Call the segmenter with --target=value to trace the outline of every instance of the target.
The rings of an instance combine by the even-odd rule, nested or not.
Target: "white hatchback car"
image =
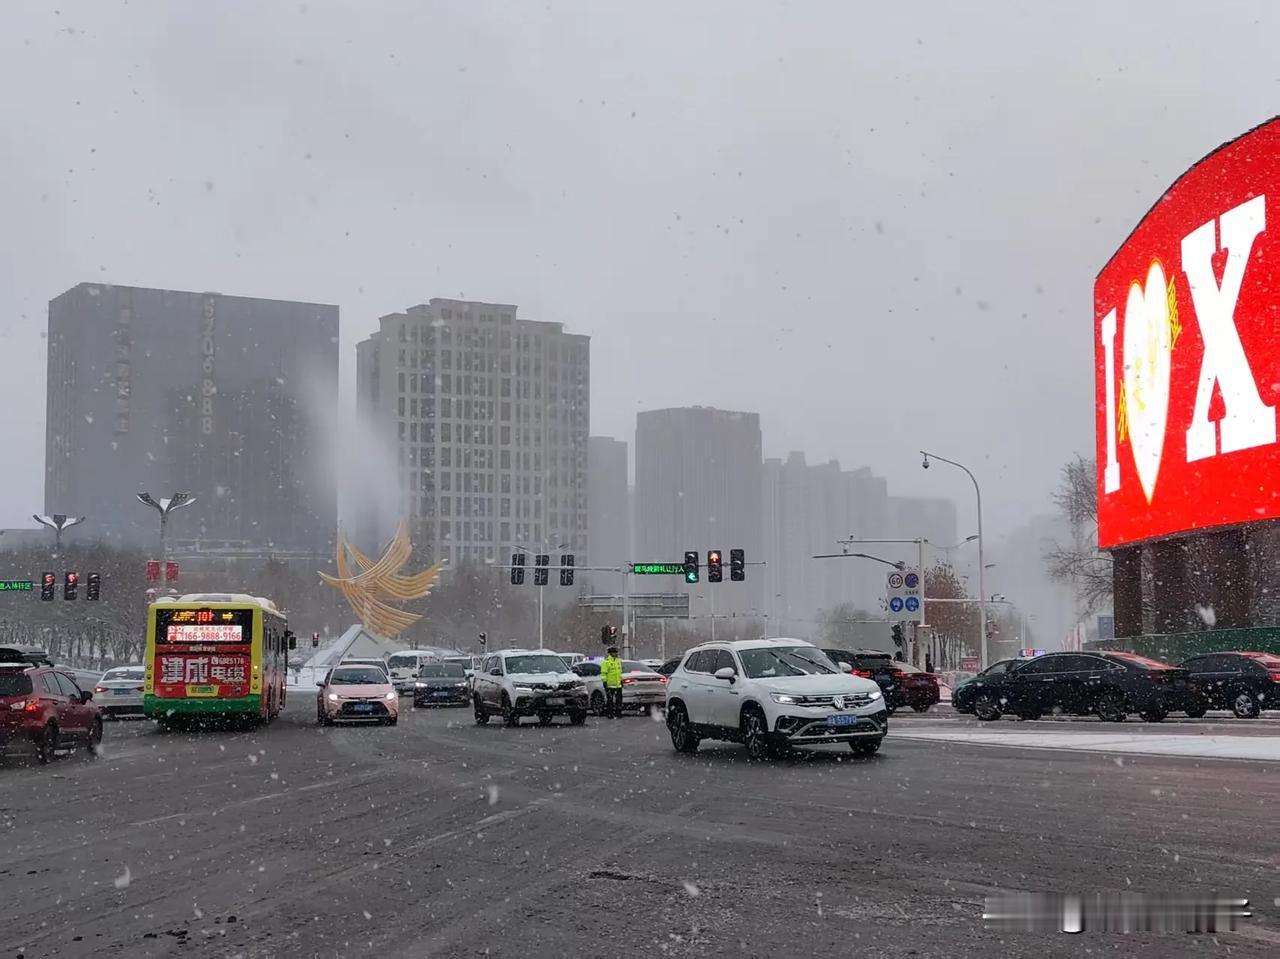
[[[692,753],[703,739],[719,739],[744,743],[752,760],[785,754],[791,747],[847,742],[855,753],[869,755],[878,749],[888,729],[888,713],[877,683],[842,670],[817,648],[804,640],[780,638],[703,644],[688,651],[670,679],[667,696],[667,723],[675,750]]]

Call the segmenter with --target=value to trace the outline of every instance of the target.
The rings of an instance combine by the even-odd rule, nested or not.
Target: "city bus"
[[[294,635],[289,631],[286,617],[270,600],[243,594],[203,593],[157,599],[148,609],[144,673],[144,714],[167,725],[187,718],[243,721],[253,724],[272,721],[284,707],[288,650],[297,647]]]

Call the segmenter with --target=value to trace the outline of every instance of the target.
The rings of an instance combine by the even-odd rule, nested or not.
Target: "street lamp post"
[[[85,517],[72,517],[62,514],[43,515],[37,514],[32,514],[34,519],[39,523],[55,531],[55,559],[60,555],[61,543],[61,537],[64,530],[83,522]]]
[[[988,663],[988,642],[986,624],[985,570],[981,491],[977,480],[972,471],[962,464],[944,457],[921,450],[923,468],[927,469],[932,458],[956,467],[962,470],[967,474],[974,485],[977,505],[977,533],[979,574],[980,653],[980,670],[985,669]]]
[[[177,492],[171,497],[157,500],[148,492],[143,491],[135,494],[139,502],[156,510],[160,518],[160,528],[161,574],[167,582],[168,571],[167,560],[167,523],[169,514],[179,509],[189,506],[194,503],[197,497],[189,492]]]

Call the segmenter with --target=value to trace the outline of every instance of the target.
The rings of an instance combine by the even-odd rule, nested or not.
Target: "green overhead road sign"
[[[0,580],[0,592],[8,591],[25,592],[31,592],[33,589],[33,581],[11,580]]]

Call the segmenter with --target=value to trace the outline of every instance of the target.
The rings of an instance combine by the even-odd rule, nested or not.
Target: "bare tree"
[[[1062,467],[1060,485],[1051,498],[1071,528],[1072,541],[1064,544],[1056,541],[1043,558],[1051,578],[1070,585],[1074,589],[1085,614],[1094,613],[1109,606],[1112,600],[1113,570],[1111,555],[1098,549],[1098,511],[1095,461],[1078,455]]]

